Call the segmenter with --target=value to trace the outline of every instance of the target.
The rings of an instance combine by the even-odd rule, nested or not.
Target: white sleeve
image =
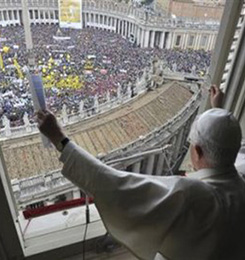
[[[97,208],[106,227],[113,237],[119,241],[132,251],[135,255],[141,259],[153,259],[162,245],[164,238],[174,221],[183,212],[186,198],[179,184],[180,177],[165,177],[149,176],[116,170],[107,166],[79,147],[71,142],[66,145],[60,159],[64,164],[62,172],[68,179],[81,188],[93,194]]]

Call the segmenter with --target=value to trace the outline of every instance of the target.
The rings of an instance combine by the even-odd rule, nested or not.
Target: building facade
[[[169,17],[167,14],[152,13],[148,12],[144,9],[134,8],[132,5],[123,3],[116,3],[112,1],[88,1],[84,0],[82,4],[82,28],[93,28],[110,31],[121,35],[126,38],[130,39],[142,48],[154,48],[154,47],[170,49],[176,48],[183,49],[195,49],[193,50],[203,49],[207,51],[214,49],[219,26],[219,22],[213,22],[209,23],[198,19],[178,18],[174,16]],[[30,22],[33,24],[59,24],[59,9],[58,0],[28,0]],[[10,26],[21,25],[23,22],[21,0],[10,0],[0,3],[0,26]]]

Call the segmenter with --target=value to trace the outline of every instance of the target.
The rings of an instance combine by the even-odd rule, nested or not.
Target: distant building
[[[159,5],[165,10],[170,13],[176,15],[177,17],[181,17],[198,18],[207,20],[211,19],[212,20],[221,20],[224,8],[225,0],[157,0]]]

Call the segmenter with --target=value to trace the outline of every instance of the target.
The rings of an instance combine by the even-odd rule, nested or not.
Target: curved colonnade
[[[126,4],[118,3],[111,1],[92,1],[84,0],[82,6],[82,28],[89,27],[110,31],[121,35],[126,38],[132,37],[136,44],[142,48],[155,47],[171,49],[174,48],[189,49],[203,49],[208,51],[214,48],[218,30],[218,24],[214,23],[206,23],[202,21],[191,21],[175,18],[170,18],[166,16],[146,13],[144,10],[135,8]],[[46,24],[59,23],[59,15],[58,0],[29,0],[29,16],[32,24]],[[21,6],[21,0],[3,0],[0,3],[0,26],[10,26],[21,25],[23,21]]]

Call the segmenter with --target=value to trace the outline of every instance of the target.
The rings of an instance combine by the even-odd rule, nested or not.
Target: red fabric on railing
[[[80,199],[76,199],[68,201],[60,202],[55,204],[34,209],[27,209],[23,211],[23,214],[26,220],[27,219],[37,217],[43,215],[49,214],[58,211],[60,211],[75,207],[83,205],[85,205],[85,198],[78,198]],[[94,199],[91,197],[89,197],[88,201],[89,203],[93,203]]]

